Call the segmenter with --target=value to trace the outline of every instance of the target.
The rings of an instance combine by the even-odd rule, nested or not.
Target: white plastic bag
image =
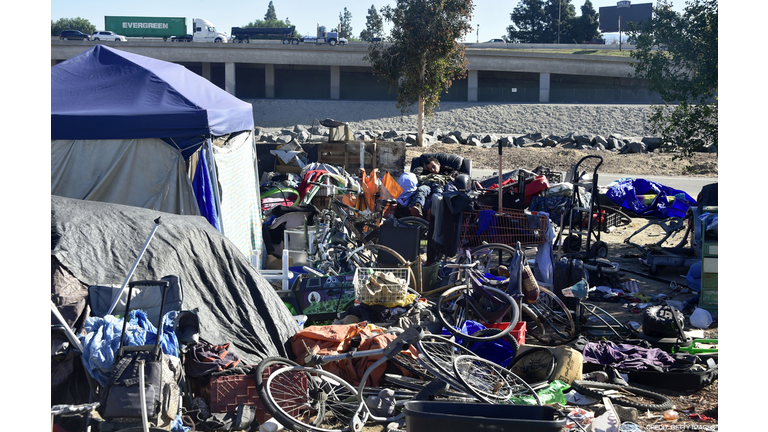
[[[696,308],[690,318],[691,325],[697,328],[705,329],[709,327],[713,321],[711,314],[707,310],[700,308]]]

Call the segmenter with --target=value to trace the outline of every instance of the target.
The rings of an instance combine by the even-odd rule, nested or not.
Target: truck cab
[[[193,18],[193,42],[203,42],[226,43],[228,39],[226,33],[217,31],[214,25],[210,22],[204,19]]]

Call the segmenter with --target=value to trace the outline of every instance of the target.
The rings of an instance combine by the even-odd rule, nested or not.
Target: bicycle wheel
[[[360,430],[370,414],[355,388],[339,377],[323,370],[298,366],[281,368],[271,373],[265,385],[265,398],[261,401],[267,409],[286,429],[299,431],[340,432]]]
[[[427,335],[417,343],[420,363],[431,375],[440,379],[448,383],[461,391],[465,391],[453,371],[453,360],[460,355],[474,355],[473,352],[457,343],[443,337],[435,335]]]
[[[547,345],[557,345],[571,340],[576,334],[575,326],[571,312],[559,298],[552,292],[541,286],[539,296],[535,303],[528,305],[522,305],[526,315],[530,318],[531,326],[527,326],[527,333],[537,340]]]
[[[542,405],[541,400],[533,389],[522,379],[510,371],[489,360],[472,355],[460,355],[454,359],[454,373],[469,392],[485,403],[506,404],[511,404],[513,397],[517,398],[532,397],[536,405]]]
[[[543,382],[551,382],[557,365],[557,360],[553,352],[545,347],[533,347],[517,355],[507,367],[512,372],[529,384],[535,384]]]
[[[477,261],[481,263],[483,272],[487,274],[491,272],[492,269],[498,269],[501,265],[508,269],[511,268],[512,260],[516,251],[514,247],[508,245],[492,243],[475,247],[469,251],[473,261]]]
[[[612,403],[618,405],[636,408],[640,410],[663,411],[672,408],[673,404],[672,400],[666,396],[647,390],[630,386],[625,386],[609,383],[603,383],[594,381],[580,380],[574,380],[571,384],[572,388],[582,394],[596,399],[600,402],[603,397],[609,397]]]
[[[508,295],[500,289],[488,286],[481,286],[477,288],[465,285],[461,285],[450,289],[442,293],[438,299],[436,307],[438,319],[447,330],[464,341],[469,340],[479,342],[499,339],[509,334],[518,322],[520,315],[519,305]],[[477,330],[490,327],[498,328],[501,332],[495,333],[485,333],[478,336],[474,335]]]

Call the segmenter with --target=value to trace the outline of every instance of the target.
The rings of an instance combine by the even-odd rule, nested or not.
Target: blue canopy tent
[[[74,198],[119,203],[182,214],[200,214],[224,234],[221,197],[217,195],[222,186],[213,187],[218,182],[213,140],[245,134],[253,135],[254,123],[251,104],[242,101],[180,65],[123,51],[100,44],[51,68],[51,90],[52,194]],[[243,160],[238,168],[247,167],[248,154],[255,160],[255,149],[247,149],[239,155]],[[155,178],[145,179],[152,164],[158,164]],[[182,191],[193,198],[173,198],[175,190]],[[187,175],[187,164],[192,164],[195,172],[191,181]],[[160,201],[176,200],[170,207],[161,207]],[[257,179],[253,179],[255,193],[258,194]],[[240,209],[229,212],[233,215]]]

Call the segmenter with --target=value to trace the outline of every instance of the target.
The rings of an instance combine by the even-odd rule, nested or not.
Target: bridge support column
[[[549,103],[550,99],[550,73],[540,73],[539,98],[539,103]]]
[[[265,64],[265,98],[271,99],[275,99],[275,77],[274,64]]]
[[[340,100],[340,67],[337,65],[331,65],[330,76],[331,80],[330,87],[331,91],[330,98],[333,100]]]
[[[209,62],[202,62],[202,76],[209,81],[211,81],[211,63]]]
[[[234,96],[236,88],[236,83],[235,62],[225,62],[225,91],[226,91]]]
[[[468,102],[474,102],[478,101],[478,71],[470,69],[468,72]]]

